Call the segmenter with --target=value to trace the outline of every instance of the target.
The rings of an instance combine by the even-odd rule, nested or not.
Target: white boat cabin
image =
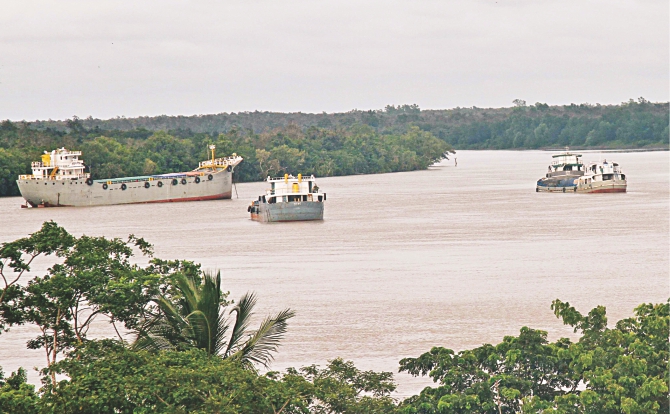
[[[319,193],[319,189],[316,184],[314,174],[308,177],[304,177],[300,174],[296,177],[285,173],[284,177],[280,177],[272,178],[268,176],[267,180],[272,187],[266,191],[266,195],[260,197],[260,202],[266,202],[270,204],[283,202],[316,201],[321,202],[326,200],[326,193]]]
[[[593,162],[587,167],[585,175],[578,179],[577,185],[588,185],[595,182],[612,181],[612,180],[619,181],[625,181],[626,177],[619,166],[619,164],[615,162],[608,162],[606,159],[601,162]]]
[[[581,160],[582,155],[568,152],[566,148],[566,152],[558,154],[552,156],[553,160],[548,168],[548,173],[546,177],[565,174],[565,172],[573,171],[577,172],[580,171],[584,171],[584,165]]]
[[[41,157],[41,161],[31,162],[32,175],[20,175],[18,179],[25,180],[63,180],[88,179],[91,175],[84,172],[85,168],[84,162],[78,158],[82,155],[81,151],[68,151],[65,147],[51,151],[50,153],[45,151]]]

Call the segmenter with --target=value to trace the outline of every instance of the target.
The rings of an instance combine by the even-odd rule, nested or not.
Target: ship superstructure
[[[567,147],[565,152],[553,155],[551,164],[548,167],[548,171],[544,177],[537,181],[536,186],[536,192],[559,192],[574,191],[576,185],[575,180],[584,175],[585,171],[584,165],[581,160],[582,154],[570,153]]]
[[[263,222],[323,220],[324,203],[326,199],[326,193],[320,193],[314,175],[305,178],[300,174],[296,177],[285,173],[284,177],[272,178],[268,176],[267,181],[271,187],[267,190],[265,195],[259,196],[258,200],[252,202],[248,209],[252,220]]]
[[[627,183],[626,176],[621,169],[618,163],[605,160],[601,162],[595,162],[589,164],[585,175],[576,179],[576,192],[585,193],[601,193],[626,192],[627,188]]]
[[[234,153],[231,157],[215,158],[215,148],[212,144],[209,148],[211,152],[211,159],[200,162],[198,168],[192,171],[165,174],[94,180],[85,171],[85,165],[79,158],[83,153],[60,148],[42,155],[42,160],[31,164],[32,174],[19,176],[17,183],[23,197],[29,206],[36,207],[71,206],[89,206],[123,204],[209,200],[231,198],[233,169],[244,159]]]

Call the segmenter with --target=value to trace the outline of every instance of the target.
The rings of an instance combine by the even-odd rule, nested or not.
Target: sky
[[[669,2],[665,0],[550,0],[328,1],[324,0],[128,1],[60,1],[3,0],[0,9],[0,119],[23,120],[65,119],[74,116],[106,119],[119,116],[189,115],[247,111],[308,112],[341,112],[357,109],[380,109],[389,104],[418,104],[423,110],[462,107],[510,107],[515,99],[559,105],[574,103],[616,104],[640,96],[654,102],[669,100]]]

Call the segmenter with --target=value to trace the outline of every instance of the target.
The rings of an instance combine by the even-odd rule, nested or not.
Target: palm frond
[[[210,355],[219,355],[223,358],[231,357],[239,360],[244,365],[253,369],[255,364],[266,366],[270,363],[287,329],[287,321],[295,315],[289,308],[272,317],[267,317],[256,331],[249,332],[250,323],[257,300],[254,293],[246,293],[226,316],[224,295],[221,291],[221,276],[218,271],[215,275],[204,273],[201,279],[187,276],[183,274],[175,274],[172,280],[173,286],[177,291],[174,297],[161,295],[153,299],[159,311],[139,327],[133,349],[158,350],[180,350],[194,348],[206,350]],[[231,321],[233,313],[235,314],[232,326]]]
[[[224,359],[237,351],[237,349],[241,347],[240,340],[246,336],[246,331],[248,328],[250,320],[253,315],[253,309],[256,304],[257,300],[254,293],[245,293],[234,308],[230,311],[231,315],[235,311],[235,323],[233,327],[231,336],[228,342],[228,346],[223,354]]]
[[[180,300],[180,305],[183,307],[182,311],[184,315],[189,314],[195,310],[199,299],[199,289],[195,280],[181,273],[178,273],[172,276],[177,288],[184,297]]]
[[[273,353],[277,351],[279,345],[287,330],[289,319],[295,316],[295,312],[290,309],[285,309],[279,313],[274,317],[267,317],[261,324],[258,330],[252,333],[251,335],[241,348],[230,357],[237,359],[244,365],[252,368],[254,364],[258,364],[268,368],[269,363],[273,360]]]

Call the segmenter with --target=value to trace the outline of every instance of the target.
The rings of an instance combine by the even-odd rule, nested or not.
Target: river
[[[221,270],[225,288],[236,299],[248,290],[258,293],[258,317],[289,307],[297,312],[272,368],[320,364],[339,356],[353,361],[361,368],[397,372],[398,361],[443,346],[457,350],[501,341],[504,335],[516,335],[523,325],[549,331],[550,339],[575,335],[554,316],[549,305],[557,297],[586,312],[597,305],[606,305],[610,322],[631,316],[636,304],[667,300],[669,293],[669,152],[584,153],[584,161],[612,158],[621,165],[629,180],[627,194],[550,194],[534,192],[535,181],[545,173],[551,153],[539,151],[459,151],[455,167],[453,158],[423,171],[317,179],[320,189],[328,194],[324,222],[262,224],[248,220],[246,205],[264,191],[266,183],[245,183],[235,186],[239,197],[232,200],[167,204],[48,209],[20,209],[21,198],[0,198],[0,242],[10,241],[36,231],[44,220],[54,220],[75,235],[122,237],[132,233],[154,244],[157,258],[194,260],[206,269]],[[25,350],[25,340],[36,335],[34,328],[18,327],[0,335],[0,364],[8,373],[21,365],[28,368],[45,366],[43,352]],[[398,398],[414,394],[431,381],[397,374]],[[37,383],[37,373],[30,373],[31,381]]]

